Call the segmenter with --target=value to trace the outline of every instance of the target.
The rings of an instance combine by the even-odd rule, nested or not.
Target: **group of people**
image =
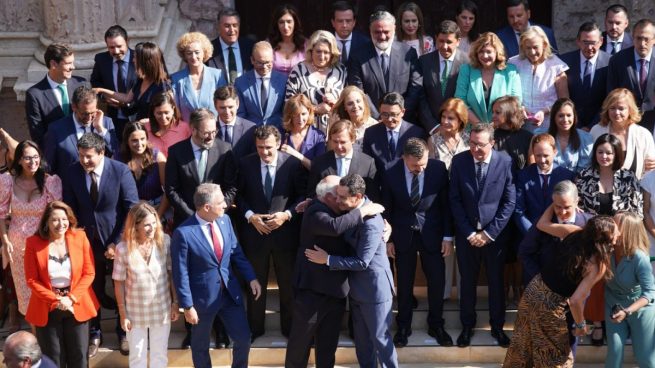
[[[17,142],[1,128],[0,223],[4,290],[13,291],[16,308],[32,326],[44,354],[60,366],[86,367],[102,343],[100,308],[117,311],[116,329],[122,354],[129,355],[130,366],[166,366],[170,326],[182,309],[187,331],[182,347],[191,347],[194,367],[210,367],[210,335],[218,348],[233,345],[233,366],[247,367],[250,344],[265,333],[267,288],[272,261],[279,292],[281,332],[288,340],[285,366],[305,367],[313,345],[318,366],[332,366],[347,303],[359,365],[398,367],[397,349],[406,346],[412,333],[415,273],[418,253],[428,287],[428,333],[442,346],[469,346],[475,330],[478,275],[483,263],[488,284],[491,336],[501,346],[509,348],[504,366],[572,366],[578,337],[591,332],[594,345],[608,344],[607,367],[620,366],[626,339],[630,338],[640,366],[655,366],[655,320],[653,274],[648,257],[655,234],[655,121],[654,22],[640,19],[628,34],[628,11],[619,4],[607,8],[604,33],[593,21],[580,25],[575,50],[559,54],[552,29],[531,22],[528,0],[508,0],[508,25],[494,33],[476,30],[477,4],[463,0],[454,19],[437,24],[434,38],[426,34],[421,9],[414,3],[401,4],[395,17],[384,9],[370,15],[369,36],[355,30],[356,8],[346,0],[333,3],[332,32],[318,30],[305,39],[297,9],[285,4],[274,11],[269,39],[257,42],[241,36],[239,13],[223,8],[218,17],[219,37],[212,41],[200,32],[185,33],[175,45],[185,67],[169,75],[161,48],[147,41],[130,48],[126,29],[116,24],[105,32],[107,51],[96,55],[90,83],[74,75],[74,50],[56,42],[45,48],[46,76],[26,92],[26,111],[31,140]],[[455,342],[444,328],[443,304],[457,283],[462,330]],[[519,313],[512,340],[503,332],[507,303],[516,303]],[[396,332],[391,336],[392,300],[397,297]],[[107,276],[113,281],[115,299],[106,293]]]

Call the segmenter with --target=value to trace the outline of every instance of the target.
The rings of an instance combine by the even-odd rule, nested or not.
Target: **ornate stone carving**
[[[14,0],[0,0],[0,9],[4,9],[0,14],[0,32],[38,32],[43,30],[43,13],[40,0],[24,0],[20,1]]]

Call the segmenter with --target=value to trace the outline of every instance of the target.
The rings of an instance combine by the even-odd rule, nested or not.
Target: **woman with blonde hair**
[[[129,347],[129,367],[147,367],[148,357],[148,345],[150,348],[150,367],[167,367],[167,351],[171,322],[178,319],[178,305],[172,281],[170,251],[170,238],[164,233],[155,209],[146,202],[140,202],[131,208],[127,216],[122,241],[117,245],[112,276],[120,319],[120,327],[127,332]]]
[[[284,106],[283,115],[283,126],[284,132],[280,150],[299,159],[305,168],[310,169],[312,160],[326,151],[326,141],[325,134],[312,125],[314,114],[314,108],[308,97],[303,94],[298,94],[288,99]]]
[[[356,138],[355,143],[361,146],[365,130],[369,127],[379,122],[371,117],[370,108],[367,102],[367,96],[362,90],[355,86],[350,85],[344,88],[335,104],[332,108],[332,114],[330,120],[330,126],[337,121],[345,119],[350,121],[354,124],[356,131]]]

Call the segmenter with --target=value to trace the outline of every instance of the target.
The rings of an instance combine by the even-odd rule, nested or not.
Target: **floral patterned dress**
[[[27,309],[31,293],[26,281],[24,270],[24,264],[25,242],[27,237],[34,235],[46,206],[50,201],[62,199],[62,184],[60,179],[57,175],[46,176],[43,194],[39,197],[25,202],[15,196],[13,191],[14,179],[9,173],[0,174],[0,219],[6,219],[11,212],[11,220],[8,230],[8,236],[14,248],[10,254],[11,264],[11,269],[18,301],[19,312],[24,315]]]

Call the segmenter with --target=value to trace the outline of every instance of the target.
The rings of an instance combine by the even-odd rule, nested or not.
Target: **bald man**
[[[9,368],[28,367],[51,368],[56,368],[57,366],[50,358],[42,354],[40,347],[35,336],[26,331],[18,331],[7,337],[3,349],[3,363]],[[61,361],[61,365],[64,366],[65,362]]]

